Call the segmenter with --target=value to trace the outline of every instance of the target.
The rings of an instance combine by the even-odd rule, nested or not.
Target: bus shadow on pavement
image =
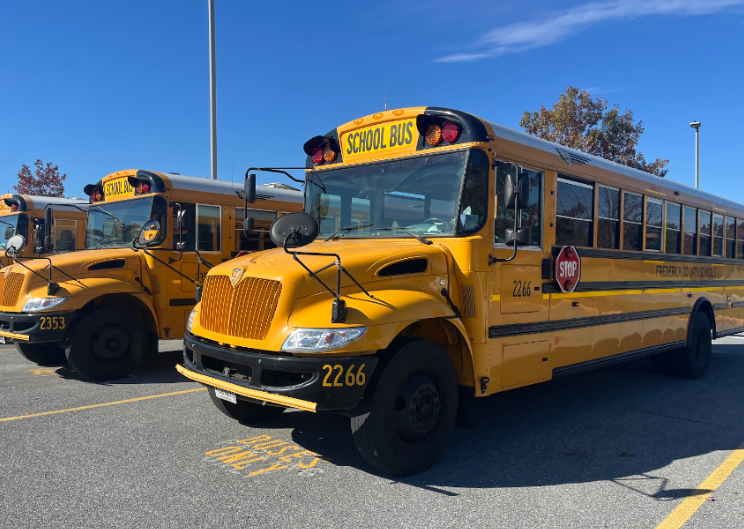
[[[60,378],[79,380],[93,384],[102,385],[145,384],[155,384],[172,383],[191,382],[176,371],[176,365],[183,362],[183,355],[181,350],[162,352],[148,356],[144,360],[134,373],[123,378],[103,381],[91,381],[82,377],[67,364],[62,365],[55,371]]]
[[[663,502],[711,492],[699,489],[675,489],[669,483],[667,466],[676,461],[713,452],[734,450],[744,443],[744,407],[730,405],[744,400],[744,345],[716,345],[708,374],[699,381],[654,374],[648,358],[502,393],[476,402],[478,427],[472,430],[456,427],[447,450],[433,467],[413,476],[392,479],[396,482],[452,495],[458,492],[443,488],[490,488],[525,487],[606,481]],[[347,418],[337,416],[290,413],[273,420],[266,426],[293,429],[292,436],[297,443],[328,458],[337,466],[350,466],[384,477],[364,462],[355,449]]]

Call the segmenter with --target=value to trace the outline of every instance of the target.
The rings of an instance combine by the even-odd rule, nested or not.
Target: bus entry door
[[[489,349],[492,360],[492,381],[499,381],[502,388],[514,387],[552,378],[552,369],[549,354],[548,334],[539,334],[539,324],[548,320],[549,302],[543,297],[542,282],[541,252],[521,250],[514,261],[494,265],[493,289],[489,328]]]

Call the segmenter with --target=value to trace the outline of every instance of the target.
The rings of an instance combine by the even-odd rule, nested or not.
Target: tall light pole
[[[699,130],[701,123],[697,121],[693,121],[690,125],[691,128],[695,129],[695,188],[698,189],[699,187]]]
[[[209,12],[209,38],[210,58],[209,62],[210,68],[210,100],[211,144],[211,178],[217,180],[217,149],[216,112],[216,72],[215,49],[215,27],[214,0],[208,0]]]

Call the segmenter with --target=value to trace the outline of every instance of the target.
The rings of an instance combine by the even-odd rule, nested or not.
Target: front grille
[[[200,318],[200,325],[210,331],[252,340],[264,340],[271,325],[281,293],[281,283],[276,281],[248,277],[243,279],[234,289],[228,276],[207,276],[203,294]]]
[[[9,273],[6,278],[4,273],[0,272],[0,305],[5,306],[15,306],[23,284],[24,276],[23,274],[13,272]]]

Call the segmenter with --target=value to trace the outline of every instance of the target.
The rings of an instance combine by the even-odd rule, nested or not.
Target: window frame
[[[644,217],[644,231],[643,250],[648,252],[663,253],[665,252],[665,226],[666,214],[665,201],[663,200],[648,196],[645,196]],[[661,205],[661,224],[658,226],[651,225],[650,228],[655,228],[660,230],[660,238],[659,249],[648,249],[648,230],[649,226],[648,219],[648,202]]]
[[[712,216],[711,228],[712,234],[712,256],[717,257],[724,258],[725,254],[725,231],[726,227],[725,222],[725,215],[721,213],[713,213]],[[722,233],[720,237],[716,237],[716,217],[721,218],[721,223]],[[719,254],[716,253],[716,239],[720,239],[721,247],[721,253]]]
[[[644,251],[645,245],[645,219],[646,209],[644,200],[645,194],[624,190],[622,192],[622,231],[623,235],[622,240],[622,251],[636,251],[640,252]],[[641,226],[641,249],[629,249],[625,248],[625,223]],[[641,198],[641,222],[626,220],[626,214],[625,207],[626,201],[625,199],[627,195],[634,195]]]
[[[222,240],[224,236],[223,231],[222,205],[200,203],[196,202],[195,205],[195,244],[197,251],[201,252],[216,253],[222,253],[223,242]],[[199,217],[200,219],[199,210],[200,206],[213,208],[217,208],[219,212],[218,221],[219,219],[219,225],[218,249],[214,250],[201,250],[200,247],[199,224]]]
[[[555,223],[556,229],[555,242],[557,246],[561,246],[557,239],[557,230],[558,218],[562,218],[577,221],[587,222],[591,224],[589,246],[578,246],[581,248],[596,248],[596,230],[598,221],[596,216],[598,211],[596,202],[597,196],[597,190],[598,182],[586,183],[576,180],[572,180],[562,176],[570,177],[570,175],[565,175],[561,176],[562,173],[557,176],[556,185],[556,194]],[[563,215],[559,215],[557,211],[558,199],[558,184],[562,182],[566,184],[589,189],[591,192],[591,203],[592,211],[589,219],[584,219]]]
[[[698,208],[698,215],[697,222],[698,226],[697,230],[698,234],[698,256],[705,257],[713,257],[713,214],[712,210],[704,210]],[[702,216],[707,213],[710,217],[710,233],[704,234],[702,230]],[[708,237],[710,240],[710,253],[706,255],[702,254],[702,246],[701,242],[703,237]]]
[[[691,255],[695,256],[699,255],[699,234],[698,230],[699,224],[699,209],[692,206],[683,205],[683,211],[682,218],[683,226],[682,233],[683,231],[682,254],[680,255]],[[685,214],[686,210],[692,210],[695,214],[695,226],[692,231],[688,231]],[[693,234],[693,252],[688,254],[684,252],[685,246],[685,242],[684,238],[688,233]]]
[[[623,200],[623,191],[621,188],[617,188],[599,183],[597,181],[596,190],[597,195],[596,216],[596,230],[597,234],[594,247],[599,249],[599,230],[600,220],[606,220],[616,223],[617,235],[616,247],[610,248],[602,246],[601,249],[619,250],[622,245],[622,211],[624,203]],[[615,219],[601,216],[600,213],[599,201],[601,194],[601,187],[618,193],[618,217]]]
[[[664,228],[665,236],[664,234],[665,243],[663,247],[664,249],[664,253],[671,255],[682,255],[683,247],[683,210],[684,206],[682,204],[675,202],[666,200],[664,208]],[[677,206],[679,209],[678,226],[677,230],[669,227],[669,206]],[[669,252],[667,248],[668,242],[668,236],[667,231],[672,231],[678,234],[677,240],[678,242],[676,252]]]
[[[539,195],[540,201],[539,207],[540,245],[538,246],[533,245],[519,246],[519,251],[537,251],[542,252],[545,244],[545,239],[544,235],[545,231],[545,172],[546,171],[517,164],[518,173],[523,171],[540,173],[540,191]],[[493,193],[492,193],[494,209],[498,207],[497,185],[498,167],[492,168],[493,174]],[[504,249],[512,249],[515,247],[500,242],[496,242],[496,215],[494,215],[493,222],[494,233],[493,234],[493,248]],[[520,215],[518,227],[521,227],[522,221],[522,216],[520,211]],[[505,162],[507,160],[498,160]],[[511,164],[516,162],[507,162]]]

